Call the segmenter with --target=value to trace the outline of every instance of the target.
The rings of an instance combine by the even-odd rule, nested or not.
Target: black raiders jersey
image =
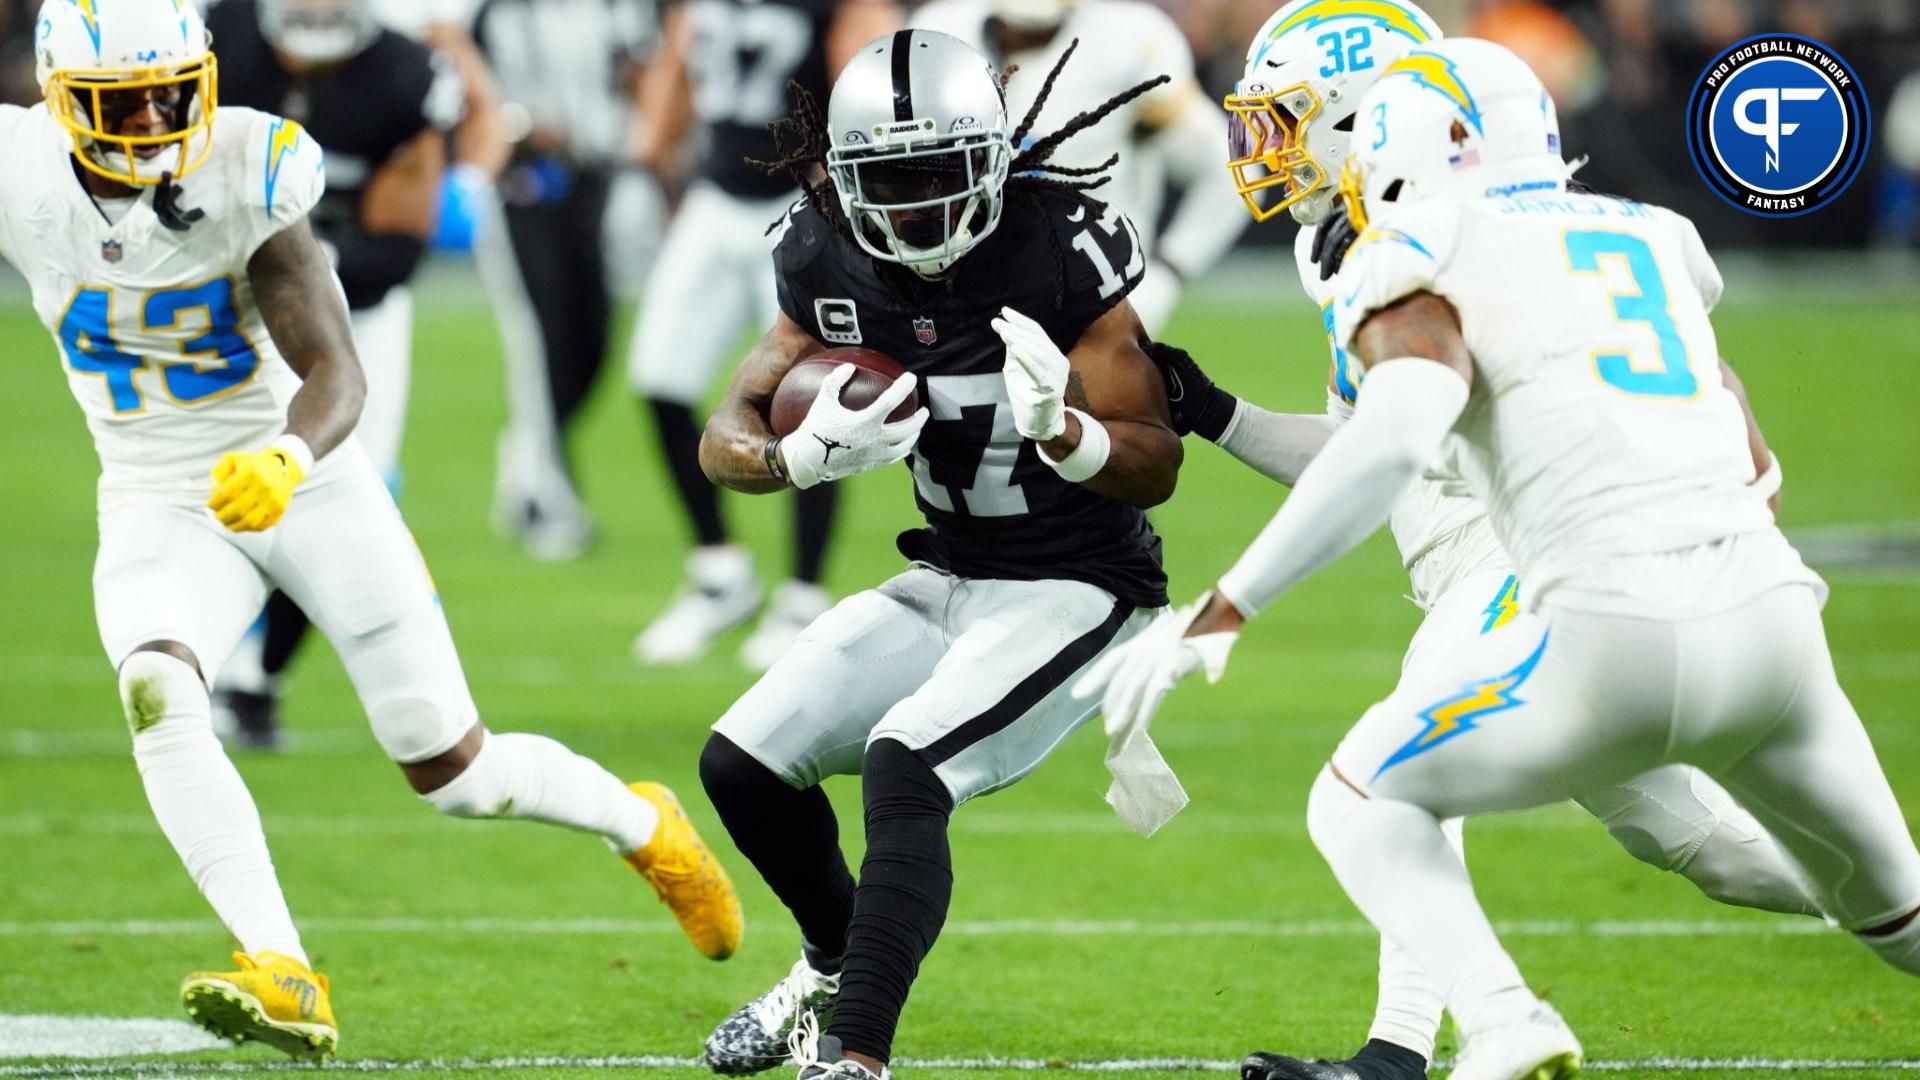
[[[878,350],[916,374],[931,414],[910,460],[916,497],[929,528],[901,534],[901,553],[965,577],[1021,580],[1066,579],[1092,583],[1141,608],[1168,603],[1158,539],[1140,508],[1108,499],[1061,477],[1040,459],[1037,445],[1016,431],[1004,383],[1005,346],[988,322],[1005,305],[1036,319],[1063,351],[1070,351],[1088,327],[1122,301],[1142,278],[1146,262],[1135,228],[1119,211],[1070,193],[1043,191],[1010,196],[1000,224],[940,282],[922,282],[903,268],[873,259],[805,199],[795,205],[775,252],[779,302],[784,314],[829,347],[859,345]]]
[[[362,52],[314,79],[297,79],[282,67],[260,29],[255,0],[221,0],[206,15],[220,69],[220,103],[249,107],[287,117],[303,125],[326,152],[327,189],[310,218],[318,237],[342,250],[360,236],[361,201],[368,182],[390,156],[429,127],[448,131],[459,121],[464,104],[462,85],[450,62],[413,40],[386,29]],[[384,298],[346,284],[358,307],[370,307]]]
[[[700,175],[728,194],[745,199],[770,200],[795,189],[787,175],[771,175],[747,159],[772,160],[776,148],[767,126],[793,111],[792,83],[806,89],[824,112],[829,92],[825,46],[829,26],[840,0],[679,0],[689,24],[690,40],[687,61],[695,116],[707,134]]]

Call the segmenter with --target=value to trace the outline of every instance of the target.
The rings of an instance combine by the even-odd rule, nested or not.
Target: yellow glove
[[[304,479],[311,459],[303,441],[294,436],[287,436],[259,452],[229,452],[222,457],[212,471],[212,492],[207,504],[220,522],[234,532],[253,532],[266,530],[279,522],[289,506],[294,490]]]

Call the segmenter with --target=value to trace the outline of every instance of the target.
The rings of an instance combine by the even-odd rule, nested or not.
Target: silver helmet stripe
[[[894,32],[891,50],[891,69],[894,117],[896,121],[908,121],[914,119],[911,89],[910,50],[914,31],[909,27]]]

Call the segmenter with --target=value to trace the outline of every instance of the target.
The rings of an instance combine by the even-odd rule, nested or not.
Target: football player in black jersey
[[[776,315],[768,229],[797,194],[793,180],[753,164],[776,156],[768,126],[791,111],[794,86],[819,99],[855,49],[900,25],[900,12],[893,0],[668,0],[663,46],[644,79],[637,159],[658,173],[692,126],[704,136],[704,153],[662,245],[648,282],[630,354],[631,381],[651,412],[671,478],[697,542],[687,561],[687,587],[634,641],[635,658],[647,664],[680,663],[704,654],[717,636],[749,619],[760,606],[763,593],[748,552],[728,536],[715,487],[701,474],[698,459],[700,432],[694,411],[745,331],[760,332]],[[832,487],[801,492],[796,499],[792,577],[775,589],[764,617],[742,648],[741,659],[751,670],[765,670],[831,601],[819,582],[834,511]]]
[[[1162,80],[1144,83],[1026,144],[1036,110],[1010,130],[997,73],[956,37],[905,29],[864,46],[837,80],[824,123],[809,101],[781,132],[790,164],[828,170],[791,209],[775,253],[780,315],[746,358],[706,429],[700,456],[709,477],[734,490],[759,493],[814,486],[907,459],[925,525],[900,537],[906,571],[833,607],[717,722],[701,760],[702,781],[734,840],[800,924],[804,954],[782,982],[725,1020],[706,1041],[706,1061],[718,1073],[759,1072],[787,1058],[787,1036],[801,1024],[801,1077],[883,1080],[907,989],[944,923],[952,889],[947,824],[957,805],[1023,778],[1091,713],[1068,692],[1075,675],[1147,622],[1167,601],[1158,540],[1143,510],[1171,497],[1182,455],[1143,329],[1128,300],[1146,264],[1132,223],[1083,193],[1098,171],[1055,172],[1047,163],[1059,143]],[[796,431],[775,439],[766,414],[776,388],[795,363],[832,345],[856,344],[889,354],[910,372],[865,410],[841,405],[835,371]],[[867,850],[858,885],[846,866],[822,778],[839,773],[863,777]],[[925,406],[908,419],[888,422],[889,411],[917,389]]]
[[[446,165],[446,134],[462,117],[463,88],[450,63],[411,39],[380,27],[367,0],[220,0],[205,17],[220,52],[222,101],[287,116],[303,125],[326,150],[327,191],[311,217],[316,234],[331,254],[348,302],[355,340],[368,383],[366,406],[354,433],[377,467],[396,488],[410,376],[413,310],[406,285],[427,249]],[[252,634],[222,671],[215,704],[222,731],[237,745],[268,749],[279,744],[276,709],[279,678],[308,629],[308,619],[286,595],[276,592],[268,602],[264,632]]]

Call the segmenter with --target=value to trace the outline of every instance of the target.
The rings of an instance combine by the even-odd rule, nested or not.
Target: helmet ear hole
[[[1404,181],[1400,179],[1395,179],[1386,186],[1381,195],[1381,199],[1388,202],[1397,201]]]
[[[1355,124],[1357,113],[1350,113],[1338,121],[1333,126],[1333,130],[1345,133],[1351,133]]]

